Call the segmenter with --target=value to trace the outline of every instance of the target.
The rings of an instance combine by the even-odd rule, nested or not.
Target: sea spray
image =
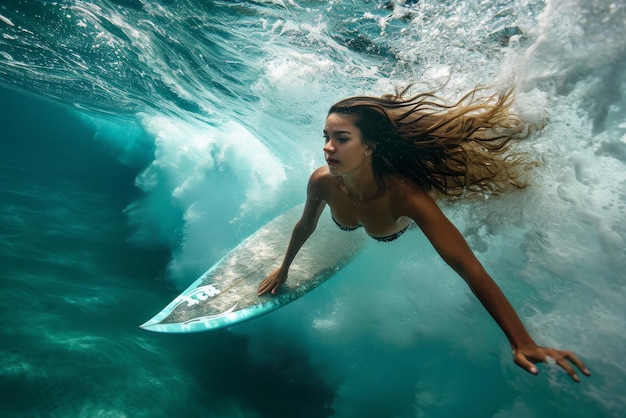
[[[624,145],[623,4],[609,1],[505,1],[482,3],[426,1],[394,3],[394,11],[381,2],[89,2],[8,2],[0,12],[12,25],[0,22],[0,78],[2,85],[37,98],[26,102],[2,91],[3,116],[25,125],[43,127],[34,136],[66,135],[61,149],[19,135],[18,125],[1,139],[4,145],[18,140],[37,145],[1,165],[6,202],[2,225],[15,225],[3,239],[6,309],[15,309],[3,328],[3,388],[8,395],[3,412],[88,416],[107,413],[188,415],[301,416],[308,410],[320,416],[618,416],[624,408],[624,372],[619,368],[623,338]],[[271,315],[224,333],[166,339],[141,334],[135,327],[177,295],[171,288],[189,281],[272,216],[303,201],[308,173],[323,163],[320,132],[328,105],[352,94],[383,94],[413,81],[417,88],[445,86],[442,95],[453,98],[479,84],[501,88],[517,83],[516,111],[546,127],[521,146],[538,163],[528,190],[479,202],[457,202],[444,208],[512,302],[538,342],[571,349],[581,355],[595,375],[576,386],[554,366],[539,364],[540,376],[532,377],[513,364],[505,338],[464,285],[416,230],[388,248],[374,242],[365,256],[311,295]],[[77,121],[61,118],[63,128],[42,116],[53,113],[43,103],[52,100],[119,125],[79,135]],[[168,246],[156,259],[123,242],[130,237],[134,244]],[[94,154],[107,160],[82,158],[97,137],[112,144]],[[41,178],[41,168],[64,152],[71,157]],[[227,148],[234,133],[252,143],[249,154],[241,144]],[[55,197],[27,202],[24,189]],[[92,177],[100,180],[80,189],[75,184]],[[43,253],[52,256],[37,268],[33,266]],[[46,292],[33,290],[41,280]],[[49,334],[42,347],[40,334]]]

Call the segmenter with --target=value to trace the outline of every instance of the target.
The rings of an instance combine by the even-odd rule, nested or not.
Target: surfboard
[[[333,222],[328,209],[322,213],[315,232],[302,247],[291,265],[287,281],[275,295],[257,296],[258,284],[282,262],[292,231],[302,212],[302,204],[270,221],[224,256],[154,317],[140,326],[146,330],[169,333],[188,333],[219,329],[237,324],[271,312],[303,296],[330,278],[353,259],[366,244],[367,236],[362,230],[350,232],[341,231]]]

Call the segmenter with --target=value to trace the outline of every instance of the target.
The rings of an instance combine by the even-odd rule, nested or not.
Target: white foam
[[[217,128],[165,117],[143,115],[140,120],[146,131],[154,137],[155,145],[154,162],[137,178],[137,184],[147,195],[141,204],[130,207],[128,213],[134,223],[141,226],[135,237],[142,240],[150,239],[169,242],[176,250],[176,255],[170,267],[171,276],[186,283],[190,281],[224,251],[223,245],[235,245],[238,238],[232,234],[232,222],[248,223],[257,219],[276,205],[276,197],[287,176],[280,161],[244,127],[234,122],[229,122]],[[215,238],[219,238],[220,246],[214,246]],[[224,235],[231,235],[231,240],[224,240]]]

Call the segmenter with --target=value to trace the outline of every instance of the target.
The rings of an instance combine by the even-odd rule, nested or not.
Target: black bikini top
[[[401,230],[391,235],[384,237],[380,237],[370,236],[375,240],[379,242],[389,242],[394,240],[398,238],[409,228],[410,224]],[[353,231],[358,229],[362,227],[362,224],[355,227],[347,227],[338,223],[331,214],[331,217],[335,223],[341,230],[346,231]]]

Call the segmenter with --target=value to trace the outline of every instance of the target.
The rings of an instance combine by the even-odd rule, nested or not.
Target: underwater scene
[[[623,417],[626,410],[626,153],[626,3],[622,0],[258,0],[254,1],[128,0],[1,0],[0,11],[0,417],[304,417],[371,418],[458,417]],[[514,365],[507,339],[459,276],[443,261],[417,227],[391,243],[370,242],[354,260],[318,289],[273,313],[228,329],[190,334],[156,334],[139,328],[217,261],[271,219],[304,202],[309,174],[324,163],[322,129],[329,106],[343,98],[356,95],[382,95],[410,85],[418,91],[436,90],[451,101],[478,85],[497,92],[515,85],[515,111],[529,123],[544,127],[517,145],[533,162],[528,188],[494,197],[441,200],[441,206],[506,295],[538,344],[575,351],[593,373],[576,384],[555,363],[539,364],[537,377]]]

